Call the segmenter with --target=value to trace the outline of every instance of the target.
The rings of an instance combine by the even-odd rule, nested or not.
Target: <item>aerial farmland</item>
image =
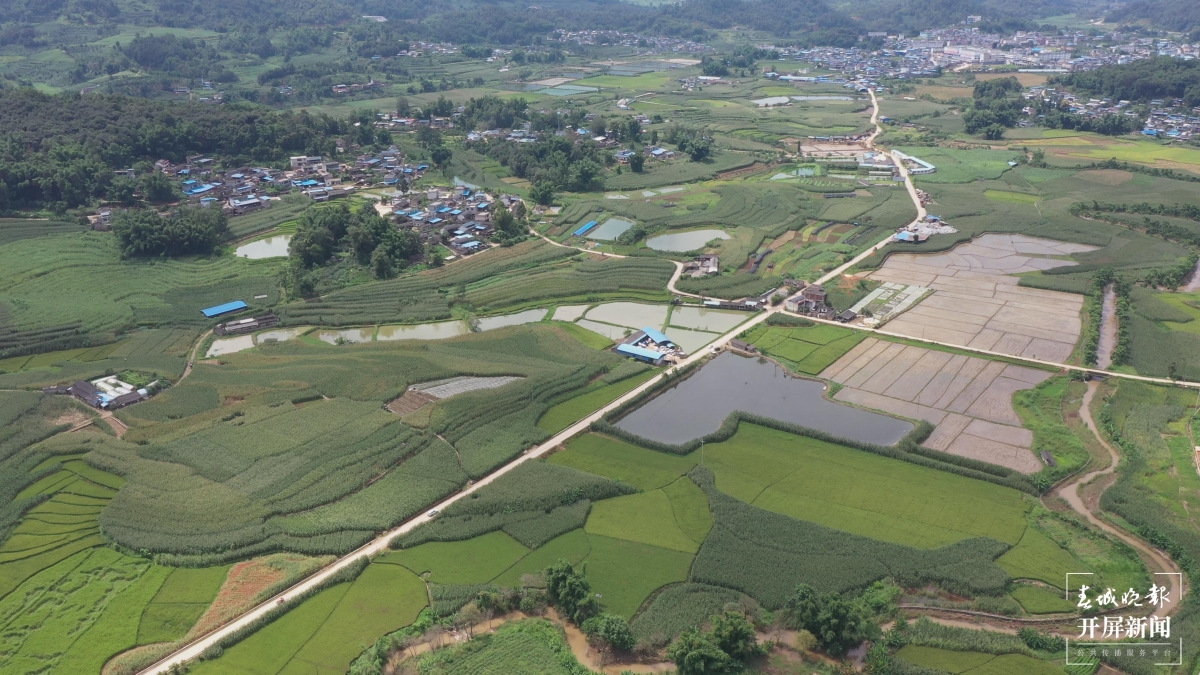
[[[218,0],[165,24],[118,1],[113,22],[67,13],[39,24],[26,9],[0,32],[0,117],[12,131],[0,163],[0,633],[0,675],[512,675],[664,674],[871,675],[1194,675],[1200,660],[1198,469],[1193,419],[1200,411],[1200,162],[1191,137],[1192,89],[1137,102],[1097,90],[1163,56],[1104,64],[1068,73],[1007,72],[1090,39],[1075,28],[993,36],[1006,50],[974,44],[1002,19],[900,29],[825,6],[801,23],[825,26],[815,35],[782,9],[778,35],[729,2],[720,23],[651,3],[618,6],[646,20],[627,31],[582,29],[572,7],[510,15],[507,5],[420,8],[417,19],[386,8],[279,8],[227,8]],[[222,23],[212,8],[237,9],[259,33]],[[1097,17],[1071,14],[1059,19],[1101,30]],[[1136,652],[1169,647],[1169,663]],[[1188,43],[1176,32],[1159,51]]]

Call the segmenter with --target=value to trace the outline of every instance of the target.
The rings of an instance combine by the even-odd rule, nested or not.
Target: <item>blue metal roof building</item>
[[[598,225],[598,221],[592,220],[587,223],[574,232],[572,236],[581,236],[589,231]]]
[[[648,362],[657,365],[661,365],[665,354],[651,350],[626,344],[622,344],[617,347],[617,352],[624,355],[633,357],[638,360]]]
[[[663,333],[651,327],[644,327],[642,330],[644,334],[657,344],[669,344],[674,345],[674,343]]]
[[[200,310],[205,317],[210,318],[237,311],[248,308],[248,305],[243,301],[239,300]]]

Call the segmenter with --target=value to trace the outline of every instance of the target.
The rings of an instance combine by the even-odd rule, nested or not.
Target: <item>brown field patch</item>
[[[935,291],[907,311],[884,324],[884,330],[904,336],[1054,362],[1065,362],[1072,352],[1082,330],[1082,296],[1018,286],[1018,274],[1075,264],[1064,257],[1095,247],[1017,235],[988,234],[944,252],[927,254],[893,254],[869,279],[929,287]]]
[[[1080,172],[1079,177],[1087,180],[1105,185],[1113,186],[1122,184],[1132,179],[1133,174],[1131,172],[1114,169],[1103,169]]]
[[[83,411],[75,409],[68,409],[61,414],[52,422],[53,426],[62,426],[64,425],[73,427],[92,420],[92,417]]]
[[[728,180],[739,177],[744,176],[758,172],[768,168],[773,165],[757,161],[750,165],[741,169],[737,169],[724,172],[718,174],[718,180]]]
[[[824,371],[820,376],[843,385],[835,396],[836,400],[928,422],[937,426],[924,445],[932,449],[981,460],[1027,473],[1037,472],[1043,467],[1032,451],[1033,435],[1024,428],[1012,404],[1013,395],[1018,391],[1031,388],[1050,377],[1050,372],[973,357],[868,338]]]
[[[425,406],[437,400],[437,398],[433,396],[420,391],[411,390],[407,390],[402,396],[388,403],[386,407],[390,411],[403,416],[415,412]]]
[[[1026,87],[1040,86],[1045,84],[1048,79],[1048,76],[1036,73],[976,73],[976,79],[982,81],[1012,77],[1016,77],[1021,84]]]
[[[946,100],[957,98],[971,98],[973,94],[973,87],[965,87],[922,85],[916,87],[916,93],[918,97],[927,94],[935,99]]]
[[[334,560],[333,556],[312,557],[288,553],[279,553],[238,563],[231,567],[226,579],[213,602],[184,638],[185,642],[208,633],[287,587],[296,581],[314,572]]]

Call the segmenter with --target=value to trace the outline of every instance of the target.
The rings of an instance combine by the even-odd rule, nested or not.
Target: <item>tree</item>
[[[443,145],[440,145],[432,149],[431,154],[431,162],[439,169],[444,169],[446,165],[452,157],[452,151]]]
[[[1002,139],[1006,128],[1002,125],[997,123],[989,125],[982,131],[986,140],[998,140]]]
[[[228,232],[228,219],[220,208],[185,207],[170,215],[164,217],[151,210],[143,209],[118,213],[113,219],[112,227],[124,257],[168,256],[209,253]]]
[[[142,180],[142,191],[145,200],[152,203],[159,203],[173,200],[178,197],[174,186],[168,177],[159,171],[155,171],[145,176]]]
[[[821,610],[817,617],[815,634],[829,654],[836,656],[843,654],[863,641],[863,621],[853,606],[839,596],[831,595],[823,599]]]
[[[631,170],[636,173],[640,173],[643,171],[645,159],[644,155],[640,153],[636,153],[629,157],[629,163]]]
[[[682,633],[668,648],[668,658],[675,663],[678,675],[708,675],[734,672],[739,665],[708,636],[693,628]]]
[[[598,603],[592,595],[590,585],[586,578],[575,571],[567,560],[560,561],[545,570],[546,588],[550,601],[554,603],[578,626],[599,611]]]
[[[126,206],[133,206],[137,201],[135,194],[138,186],[135,180],[126,176],[117,176],[113,181],[108,191],[109,199]]]
[[[542,205],[549,205],[553,203],[554,197],[554,190],[553,185],[545,181],[541,181],[534,184],[530,190],[530,198],[536,203]]]
[[[727,611],[714,618],[712,629],[713,638],[720,649],[730,656],[741,661],[764,655],[766,650],[757,642],[757,636],[754,626],[748,621],[743,613],[736,611]]]
[[[428,125],[419,125],[416,134],[416,141],[422,146],[429,149],[442,145],[442,137],[440,132]]]
[[[680,145],[688,155],[692,161],[701,161],[709,157],[711,153],[711,144],[707,139],[701,138],[696,138],[688,141],[685,146]]]
[[[582,631],[592,639],[601,641],[614,649],[621,651],[631,651],[637,641],[625,618],[609,614],[600,614],[586,620],[580,627]]]
[[[377,279],[383,279],[390,278],[394,272],[394,266],[392,258],[382,246],[375,249],[371,256],[371,266],[372,272]]]
[[[806,584],[799,584],[785,602],[784,609],[788,617],[790,627],[797,630],[807,630],[815,635],[816,620],[821,608],[821,599],[818,593],[810,586]]]

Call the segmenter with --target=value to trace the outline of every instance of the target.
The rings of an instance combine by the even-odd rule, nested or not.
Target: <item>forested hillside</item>
[[[1059,81],[1083,95],[1108,97],[1118,100],[1128,100],[1136,102],[1148,102],[1153,99],[1182,98],[1186,107],[1200,105],[1200,62],[1183,60],[1167,57],[1156,57],[1121,65],[1105,66],[1092,71],[1075,72],[1062,76]]]
[[[115,169],[126,168],[138,162],[166,158],[176,162],[193,153],[216,154],[233,162],[273,163],[294,154],[333,154],[334,137],[347,131],[349,123],[320,114],[276,112],[243,104],[220,106],[186,103],[174,104],[121,96],[65,94],[53,97],[27,89],[0,92],[0,170],[0,209],[61,203],[70,208],[107,194]]]
[[[1147,18],[1155,27],[1169,30],[1182,31],[1200,30],[1200,4],[1192,0],[1137,0],[1115,10],[1106,16],[1106,22],[1133,22]]]

